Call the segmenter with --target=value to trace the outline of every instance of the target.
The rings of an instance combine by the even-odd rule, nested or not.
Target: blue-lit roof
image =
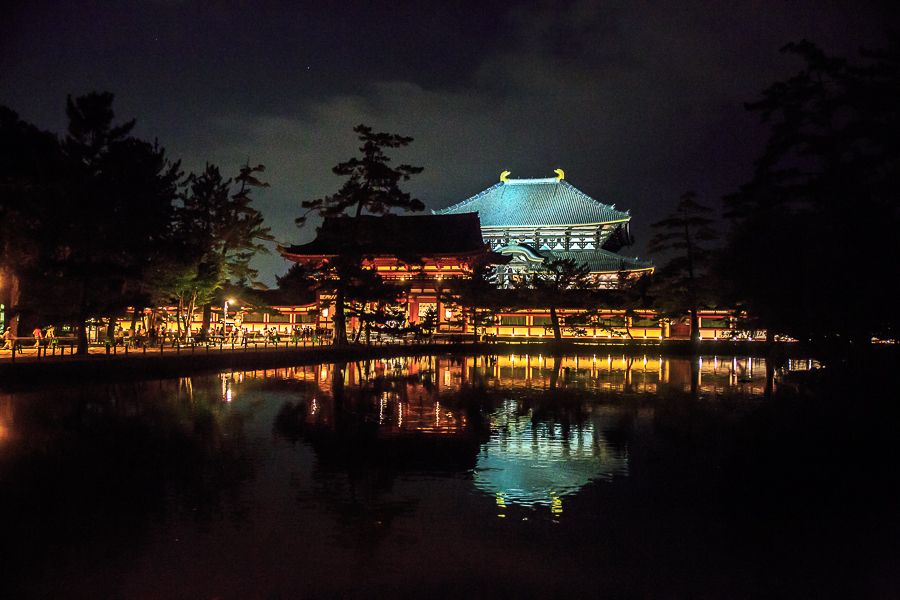
[[[541,250],[540,254],[552,259],[574,259],[576,263],[588,266],[591,273],[613,273],[623,270],[628,271],[647,270],[653,268],[653,264],[647,261],[626,257],[601,249],[594,250],[590,249],[580,249],[567,251],[557,250]]]
[[[629,213],[617,210],[613,207],[596,201],[565,181],[554,178],[540,179],[511,179],[499,183],[469,199],[434,213],[439,214],[453,214],[465,212],[478,212],[482,228],[489,227],[525,227],[567,225],[583,225],[622,222],[630,219]]]

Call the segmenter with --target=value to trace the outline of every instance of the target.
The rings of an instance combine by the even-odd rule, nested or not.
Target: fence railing
[[[272,338],[252,337],[241,339],[214,336],[205,340],[180,340],[169,338],[154,341],[128,338],[89,343],[88,354],[95,356],[121,357],[130,355],[199,353],[280,350],[311,348],[332,345],[331,335],[312,335],[308,336],[276,336]],[[77,337],[72,336],[38,340],[33,337],[19,337],[11,342],[11,348],[0,349],[0,359],[10,357],[13,363],[17,357],[32,357],[43,360],[77,357]],[[474,343],[491,339],[479,340],[479,336],[472,334],[438,334],[431,336],[392,336],[379,334],[370,336],[367,341],[364,336],[357,342],[351,340],[350,345],[358,346],[444,344]]]

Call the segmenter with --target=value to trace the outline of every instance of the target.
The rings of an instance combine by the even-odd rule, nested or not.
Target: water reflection
[[[627,474],[627,448],[616,449],[607,444],[601,432],[611,427],[609,421],[616,419],[614,411],[604,407],[593,410],[576,422],[536,421],[532,409],[523,413],[520,404],[514,400],[508,400],[490,415],[491,437],[479,452],[474,479],[475,487],[495,496],[499,508],[504,509],[511,503],[527,506],[548,505],[554,514],[562,514],[562,497],[576,491],[588,482]]]
[[[631,415],[631,410],[598,401],[611,394],[645,396],[678,391],[698,396],[725,393],[754,397],[767,393],[766,359],[743,357],[706,357],[692,361],[648,356],[555,356],[506,355],[498,356],[401,358],[245,373],[242,378],[275,378],[309,383],[305,399],[285,405],[276,422],[276,431],[288,438],[310,442],[323,464],[340,471],[360,467],[352,461],[389,462],[392,470],[466,472],[476,489],[492,497],[502,517],[510,504],[528,507],[550,507],[554,515],[563,512],[563,499],[590,482],[628,475],[628,445],[612,443],[606,437],[620,434],[618,421],[652,418],[652,410]],[[811,369],[814,362],[788,366]]]
[[[488,583],[504,575],[508,591],[533,590],[533,595],[587,597],[597,590],[596,565],[606,564],[608,580],[624,567],[629,581],[650,581],[640,565],[669,565],[669,579],[637,596],[657,597],[670,588],[697,591],[676,578],[692,568],[695,582],[736,551],[728,542],[766,533],[759,548],[789,548],[778,556],[806,556],[799,534],[785,547],[786,513],[806,515],[805,528],[832,514],[815,503],[830,497],[831,472],[852,473],[857,454],[842,452],[826,432],[845,431],[846,414],[837,409],[823,419],[797,403],[764,401],[767,388],[786,389],[781,373],[818,366],[809,360],[776,366],[744,357],[705,357],[696,361],[604,355],[559,357],[509,355],[405,358],[204,376],[153,382],[62,388],[0,396],[0,551],[25,583],[16,597],[61,597],[76,589],[75,597],[364,597],[375,580],[379,596],[388,596],[401,583],[406,596],[429,596],[428,582],[470,577]],[[551,589],[561,569],[584,587]],[[814,468],[823,452],[831,452],[827,467]],[[729,575],[745,575],[739,563]],[[864,435],[851,446],[865,447]]]
[[[547,389],[580,387],[592,391],[654,394],[670,390],[690,391],[694,384],[700,394],[732,394],[761,395],[765,393],[767,368],[767,358],[720,356],[701,357],[691,360],[656,356],[592,355],[568,356],[520,355],[398,358],[368,361],[344,366],[346,385],[353,386],[387,378],[412,377],[438,391],[458,390],[461,385],[482,382],[505,388]],[[275,378],[316,383],[324,391],[330,391],[334,368],[331,364],[257,371],[238,374],[225,374],[223,378]],[[790,359],[779,365],[769,363],[770,375],[779,376],[791,371],[815,369],[821,366],[817,361]],[[227,396],[223,386],[223,400]]]

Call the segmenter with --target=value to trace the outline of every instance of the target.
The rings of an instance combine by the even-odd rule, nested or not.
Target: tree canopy
[[[256,178],[264,167],[244,166],[235,180],[240,188],[230,196],[230,181],[223,181],[215,166],[185,179],[178,162],[169,160],[160,146],[132,136],[135,121],[116,123],[112,93],[92,93],[67,100],[68,131],[62,139],[18,119],[16,112],[0,106],[0,210],[0,265],[3,271],[3,297],[11,312],[43,324],[68,322],[77,326],[80,353],[86,351],[86,319],[120,316],[127,307],[146,307],[192,299],[191,306],[225,283],[254,282],[255,272],[247,265],[253,253],[263,250],[259,241],[272,239],[259,213],[250,207],[250,188],[267,186]]]
[[[713,227],[715,220],[709,217],[713,210],[697,202],[695,192],[689,191],[682,195],[674,212],[650,226],[658,231],[648,243],[648,251],[668,260],[654,272],[653,292],[656,297],[656,306],[666,317],[679,317],[685,314],[690,315],[692,341],[699,341],[699,325],[698,312],[701,306],[713,303],[714,287],[710,282],[708,270],[711,262],[711,250],[705,245],[717,238],[717,234]]]
[[[160,146],[130,136],[134,121],[115,125],[111,93],[95,93],[67,99],[68,133],[62,141],[33,133],[32,128],[6,120],[3,125],[19,131],[19,135],[3,135],[6,151],[42,156],[33,164],[52,165],[52,170],[42,174],[43,183],[34,186],[36,171],[15,173],[7,180],[11,188],[27,192],[16,205],[16,214],[30,225],[20,233],[22,247],[30,249],[28,259],[13,270],[21,291],[13,309],[17,313],[53,319],[65,319],[78,325],[80,351],[86,350],[85,321],[88,317],[113,314],[141,300],[149,270],[161,251],[169,230],[171,211],[181,174],[178,163],[169,162]]]
[[[900,270],[896,257],[900,251],[900,115],[900,35],[889,33],[885,49],[860,51],[860,64],[828,55],[808,40],[784,46],[781,52],[799,57],[806,63],[799,73],[764,90],[761,100],[745,105],[771,125],[771,135],[762,156],[757,160],[754,178],[725,200],[732,226],[719,268],[728,285],[729,301],[746,309],[759,326],[804,339],[834,335],[862,342],[874,336],[896,336],[896,310],[893,289]]]
[[[307,209],[306,214],[296,219],[298,226],[304,225],[308,213],[314,212],[323,217],[344,215],[349,208],[354,216],[360,216],[364,209],[368,214],[385,215],[396,209],[412,212],[422,211],[425,207],[423,203],[400,189],[399,184],[422,172],[424,168],[402,164],[392,168],[389,164],[390,158],[385,155],[384,149],[406,147],[414,138],[388,133],[374,133],[371,127],[360,124],[353,129],[363,144],[359,149],[361,155],[338,164],[331,170],[337,175],[349,178],[336,194],[309,201],[303,201],[301,207]]]
[[[323,217],[348,217],[345,212],[350,209],[355,217],[361,216],[364,210],[371,215],[385,215],[396,209],[408,211],[423,211],[424,204],[399,188],[400,182],[409,180],[411,176],[422,172],[423,168],[403,164],[396,167],[389,166],[390,158],[384,153],[384,149],[405,147],[414,139],[395,134],[374,133],[371,127],[360,125],[353,129],[363,143],[359,149],[362,155],[339,164],[332,169],[336,175],[349,178],[335,195],[304,202],[300,205],[307,211],[295,220],[299,228],[306,224],[307,215],[314,212]],[[334,299],[334,344],[339,345],[347,344],[345,307],[357,299],[391,296],[390,290],[377,291],[376,287],[389,285],[362,272],[362,268],[365,240],[353,239],[341,234],[339,227],[326,232],[319,228],[319,239],[338,249],[337,256],[305,269],[317,282],[316,289]]]

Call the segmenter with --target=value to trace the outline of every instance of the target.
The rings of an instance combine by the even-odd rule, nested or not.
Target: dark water
[[[298,598],[363,597],[888,598],[900,595],[897,399],[864,381],[834,382],[810,360],[775,366],[760,359],[708,357],[701,361],[594,356],[564,358],[515,356],[467,358],[449,356],[206,376],[186,379],[0,394],[0,550],[5,573],[3,598]]]

